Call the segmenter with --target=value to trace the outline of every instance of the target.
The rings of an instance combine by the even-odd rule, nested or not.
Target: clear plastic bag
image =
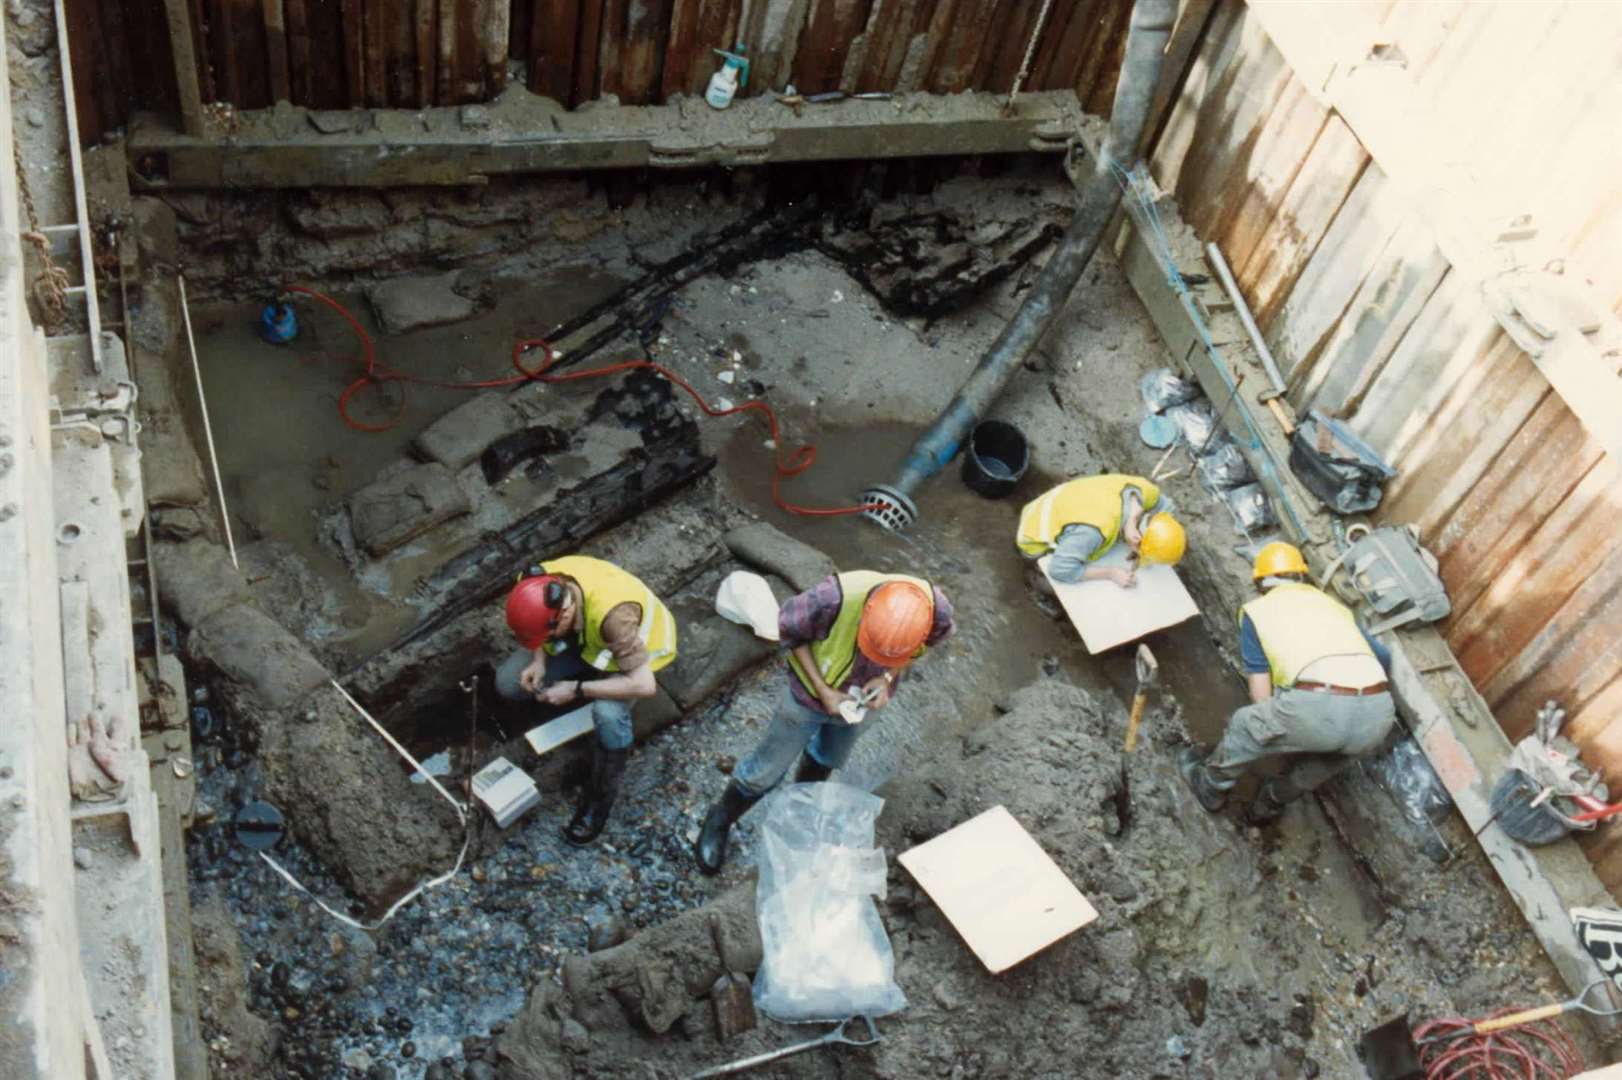
[[[1168,408],[1164,414],[1177,422],[1184,443],[1196,454],[1214,447],[1213,436],[1217,429],[1217,423],[1213,407],[1208,399],[1202,397],[1193,401]]]
[[[1250,483],[1255,480],[1254,474],[1239,448],[1232,440],[1223,438],[1205,455],[1196,459],[1199,476],[1205,487],[1212,492],[1224,491]]]
[[[1151,413],[1160,413],[1173,406],[1189,402],[1201,394],[1199,385],[1183,379],[1169,368],[1159,368],[1146,373],[1140,381],[1140,393],[1146,407]]]
[[[872,898],[885,896],[887,875],[885,852],[873,846],[874,824],[884,800],[849,785],[829,782],[787,786],[767,804],[761,831],[756,904],[765,957],[752,987],[756,1008],[782,1022],[835,1021],[858,1015],[882,1017],[903,1009],[907,1000],[894,980],[894,957]]]
[[[1277,524],[1277,520],[1261,484],[1253,482],[1230,490],[1224,493],[1223,497],[1244,532],[1253,533]]]
[[[1437,823],[1446,817],[1451,807],[1451,799],[1424,753],[1413,738],[1409,736],[1397,741],[1388,752],[1368,759],[1369,769],[1402,809],[1404,816],[1414,824]]]

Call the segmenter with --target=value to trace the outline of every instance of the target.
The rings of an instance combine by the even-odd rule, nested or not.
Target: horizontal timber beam
[[[850,99],[791,107],[770,96],[739,100],[720,112],[693,98],[656,107],[587,106],[572,112],[516,86],[490,105],[435,109],[322,112],[284,106],[214,118],[215,133],[202,137],[183,134],[161,119],[143,115],[133,123],[127,145],[134,176],[149,189],[329,187],[379,187],[476,184],[498,175],[650,167],[671,169],[870,159],[1064,151],[1086,120],[1073,91],[1024,93],[1011,114],[1002,113],[1002,99],[986,94],[905,94],[879,100]]]

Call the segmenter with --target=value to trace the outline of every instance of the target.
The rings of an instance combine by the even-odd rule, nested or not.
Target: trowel
[[[865,690],[859,690],[848,699],[840,704],[839,709],[840,714],[850,725],[857,725],[865,720],[869,705],[878,698],[879,688],[875,687],[871,691]]]
[[[1131,705],[1123,750],[1131,753],[1135,748],[1138,730],[1146,704],[1149,691],[1156,685],[1158,678],[1158,662],[1146,644],[1139,644],[1135,658],[1135,663],[1137,686]]]

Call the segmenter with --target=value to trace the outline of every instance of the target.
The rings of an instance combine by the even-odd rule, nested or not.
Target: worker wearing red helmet
[[[797,758],[801,759],[794,782],[820,782],[844,765],[862,728],[861,721],[840,710],[861,695],[867,709],[880,709],[890,701],[906,668],[929,648],[946,638],[953,630],[953,608],[944,593],[920,578],[870,571],[854,571],[830,576],[785,602],[779,614],[780,641],[789,648],[790,674],[768,731],[753,752],[737,765],[721,798],[710,808],[694,848],[701,871],[716,874],[724,864],[730,827],[780,781]]]
[[[597,738],[591,775],[571,821],[563,829],[566,840],[578,846],[591,843],[603,831],[618,793],[633,735],[630,704],[658,692],[654,673],[675,660],[677,637],[675,619],[664,603],[636,577],[610,563],[583,555],[553,559],[517,583],[506,601],[506,621],[522,648],[507,658],[496,672],[496,688],[503,697],[561,707],[590,704]]]

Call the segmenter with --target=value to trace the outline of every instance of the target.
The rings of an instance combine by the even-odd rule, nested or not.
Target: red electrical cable
[[[752,411],[764,414],[774,448],[781,445],[777,415],[767,402],[754,400],[719,411],[711,407],[693,386],[675,372],[651,360],[641,359],[617,362],[603,367],[560,374],[548,374],[560,358],[543,338],[517,340],[512,349],[512,365],[518,374],[495,379],[459,382],[439,381],[391,369],[380,362],[369,333],[340,302],[306,286],[289,285],[287,291],[311,297],[342,316],[361,342],[365,370],[339,394],[338,407],[341,420],[353,429],[371,433],[387,431],[401,420],[407,399],[402,391],[397,411],[382,424],[370,424],[357,420],[348,412],[353,396],[370,386],[391,383],[414,383],[452,389],[493,389],[527,382],[558,383],[609,376],[632,370],[651,370],[687,392],[708,417],[720,417]],[[773,502],[784,511],[803,516],[840,516],[887,508],[887,503],[873,503],[831,508],[806,507],[786,501],[779,492],[782,479],[803,473],[816,461],[816,446],[805,443],[786,459],[775,448],[771,489]],[[524,366],[524,353],[534,348],[542,349],[543,361],[533,368]]]
[[[1547,1020],[1479,1035],[1462,1035],[1444,1042],[1425,1044],[1423,1039],[1470,1029],[1477,1021],[1453,1017],[1422,1023],[1413,1033],[1427,1080],[1565,1080],[1584,1069],[1584,1057],[1568,1033],[1558,1024]],[[1501,1009],[1483,1019],[1490,1019],[1519,1010]]]

